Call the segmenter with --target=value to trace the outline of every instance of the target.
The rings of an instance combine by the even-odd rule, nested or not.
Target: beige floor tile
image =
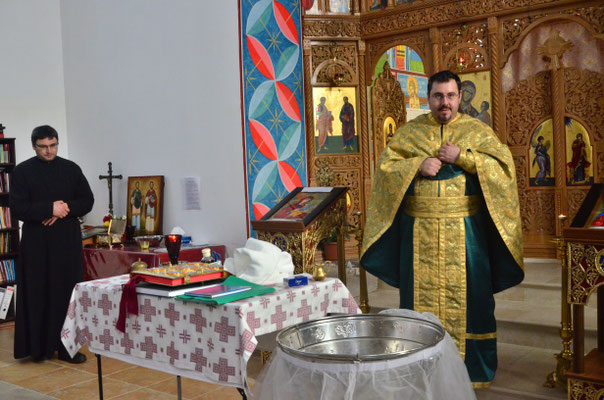
[[[49,372],[32,377],[14,381],[15,385],[29,389],[41,393],[46,394],[61,388],[71,386],[80,383],[86,382],[91,380],[96,381],[96,375],[89,373],[68,368],[60,368]]]
[[[133,392],[114,397],[110,400],[170,400],[177,399],[177,396],[153,390],[147,388],[143,388]]]
[[[0,368],[0,376],[2,377],[2,381],[14,384],[16,381],[20,381],[49,373],[57,370],[63,368],[47,361],[38,363],[26,359],[18,361],[12,365]]]
[[[93,353],[83,352],[87,357],[87,362],[80,364],[71,364],[61,361],[55,358],[49,361],[58,365],[66,366],[92,373],[97,374],[97,360]],[[124,370],[132,367],[132,365],[119,360],[106,357],[102,357],[101,360],[103,376],[107,376],[116,372]]]
[[[216,390],[206,393],[194,398],[196,400],[241,400],[242,398],[240,394],[235,387],[222,387]]]
[[[6,350],[0,349],[0,368],[12,365],[18,362],[18,361],[14,359],[14,357],[12,349],[8,351],[9,350]]]
[[[47,394],[62,400],[78,400],[98,398],[98,383],[96,379],[84,382],[50,392]],[[103,381],[103,391],[104,399],[109,399],[141,389],[141,387],[124,382],[118,381],[114,379],[104,378]]]
[[[181,389],[183,398],[188,399],[193,399],[198,397],[203,394],[214,391],[221,388],[222,386],[206,382],[199,381],[186,378],[181,378]],[[170,379],[150,386],[147,388],[170,394],[177,395],[177,380],[174,376]]]
[[[109,374],[104,374],[106,377],[138,385],[144,387],[146,387],[163,382],[174,378],[174,376],[170,374],[158,371],[137,366],[133,366],[133,367]]]

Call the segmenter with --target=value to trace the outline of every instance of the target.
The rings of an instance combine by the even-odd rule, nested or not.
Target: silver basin
[[[351,362],[383,360],[404,357],[437,344],[444,338],[444,329],[439,325],[422,319],[382,314],[359,314],[328,317],[295,325],[280,332],[277,337],[277,343],[282,350],[291,355],[308,360],[316,360],[340,362]]]

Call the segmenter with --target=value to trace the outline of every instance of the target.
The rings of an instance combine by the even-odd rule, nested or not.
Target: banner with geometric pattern
[[[240,0],[241,42],[245,140],[245,151],[248,213],[250,221],[259,219],[297,186],[306,186],[307,182],[304,113],[301,12],[299,0]]]

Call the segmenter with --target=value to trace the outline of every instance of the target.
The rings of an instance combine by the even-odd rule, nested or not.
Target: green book
[[[219,305],[247,298],[274,292],[277,290],[273,287],[270,287],[257,284],[241,279],[233,275],[231,275],[221,283],[224,285],[241,286],[248,286],[252,288],[245,291],[213,298],[203,298],[198,296],[180,295],[176,296],[176,299],[187,302],[195,302],[213,305]]]

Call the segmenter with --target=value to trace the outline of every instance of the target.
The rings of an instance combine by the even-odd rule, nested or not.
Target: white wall
[[[198,243],[209,242],[226,244],[230,251],[243,245],[247,236],[245,208],[243,148],[240,101],[238,10],[236,0],[214,2],[195,0],[0,0],[0,80],[0,122],[7,126],[7,136],[19,136],[17,130],[26,130],[21,145],[27,142],[32,128],[39,123],[53,124],[62,135],[60,153],[81,165],[96,197],[94,209],[86,218],[87,223],[98,224],[108,209],[107,181],[99,181],[98,176],[106,173],[108,160],[113,162],[114,173],[126,176],[149,175],[165,175],[164,232],[179,224]],[[201,211],[183,211],[182,178],[186,176],[201,176]],[[119,216],[126,213],[127,191],[125,179],[114,183],[114,209]],[[15,82],[6,94],[5,80]],[[64,146],[68,137],[69,149]]]
[[[60,153],[64,155],[68,154],[68,136],[66,132],[66,118],[59,0],[0,0],[0,123],[6,126],[5,136],[16,138],[16,156],[18,163],[34,155],[31,145],[30,136],[34,127],[45,124],[53,126],[59,132],[60,146]]]

